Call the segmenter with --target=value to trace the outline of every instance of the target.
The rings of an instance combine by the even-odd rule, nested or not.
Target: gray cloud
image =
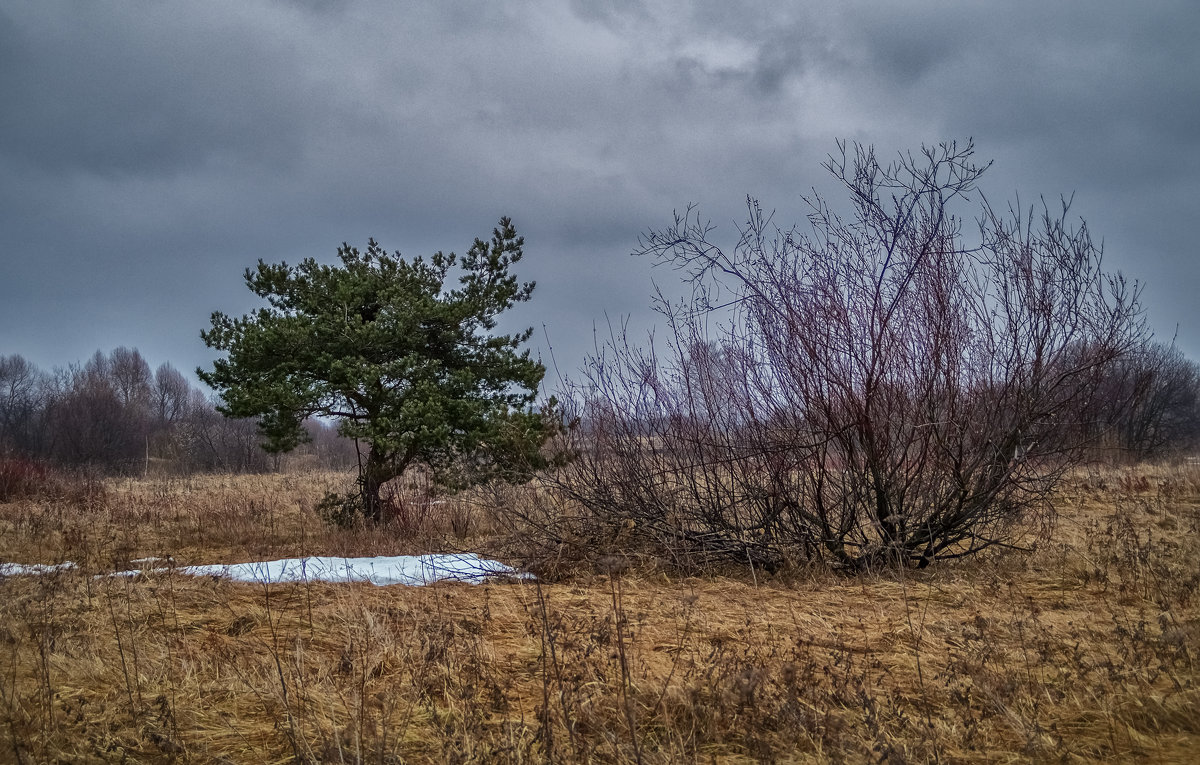
[[[1076,192],[1076,209],[1107,242],[1110,263],[1148,281],[1147,298],[1156,328],[1169,334],[1177,323],[1185,350],[1200,356],[1200,333],[1191,293],[1200,276],[1190,224],[1200,197],[1199,11],[1191,3],[1156,4],[1154,12],[1122,2],[969,4],[857,2],[764,9],[759,4],[662,0],[405,4],[368,0],[230,0],[182,5],[133,0],[100,5],[44,0],[0,9],[0,298],[0,353],[20,352],[46,367],[124,343],[186,368],[208,358],[197,336],[211,310],[241,311],[253,305],[239,275],[252,261],[330,257],[342,240],[361,243],[370,235],[407,254],[465,247],[504,214],[513,215],[528,241],[525,271],[541,285],[524,318],[547,325],[561,362],[572,364],[591,343],[592,323],[627,313],[644,323],[650,290],[648,267],[627,256],[641,232],[692,201],[728,232],[752,193],[783,222],[803,219],[799,196],[815,185],[829,190],[818,164],[839,136],[873,143],[885,152],[974,135],[981,155],[998,160],[983,184],[992,200]]]
[[[207,162],[222,158],[257,165],[267,172],[285,166],[297,157],[307,109],[298,93],[278,87],[277,77],[292,66],[295,53],[263,33],[261,19],[240,26],[164,4],[143,4],[135,14],[114,14],[109,6],[73,3],[70,13],[56,13],[55,3],[36,4],[16,36],[23,63],[5,69],[0,83],[10,103],[20,104],[0,121],[0,145],[6,155],[52,173],[84,172],[104,176],[173,176],[200,168]]]

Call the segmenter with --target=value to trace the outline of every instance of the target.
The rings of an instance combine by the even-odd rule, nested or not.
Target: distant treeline
[[[279,457],[262,450],[255,420],[225,418],[216,408],[217,402],[192,385],[183,374],[167,362],[153,370],[137,349],[119,347],[107,354],[99,351],[84,363],[45,372],[19,355],[0,356],[0,456],[17,456],[72,467],[85,467],[111,473],[261,472],[279,467]],[[305,423],[312,441],[285,458],[321,467],[344,468],[355,463],[354,442],[339,437],[334,426],[315,420]]]
[[[1063,424],[1063,428],[1080,427],[1084,430],[1084,441],[1103,456],[1127,460],[1158,460],[1196,454],[1200,447],[1200,365],[1188,358],[1173,344],[1149,341],[1127,354],[1102,375],[1098,408],[1082,412],[1077,425]]]
[[[1173,459],[1200,456],[1200,364],[1184,355],[1175,345],[1149,340],[1101,371],[1095,371],[1098,394],[1081,407],[1065,411],[1056,426],[1056,437],[1064,441],[1084,444],[1092,459],[1109,462],[1131,462]],[[595,429],[605,427],[604,415],[585,407],[578,427],[586,437]],[[698,355],[708,367],[720,363],[720,350],[713,347]],[[706,367],[708,373],[718,373]]]
[[[19,355],[0,356],[0,456],[18,456],[68,467],[89,467],[112,473],[262,472],[279,468],[279,456],[263,450],[255,419],[228,419],[215,409],[219,402],[192,385],[184,375],[167,362],[153,370],[137,350],[119,347],[107,354],[98,351],[86,362],[45,372]],[[1098,456],[1137,460],[1166,458],[1200,450],[1200,366],[1169,344],[1149,343],[1136,353],[1129,355],[1106,376],[1102,409],[1088,412],[1065,428],[1085,428]],[[348,468],[356,463],[355,443],[338,435],[335,426],[315,419],[304,423],[311,440],[285,457],[289,462],[336,469]]]

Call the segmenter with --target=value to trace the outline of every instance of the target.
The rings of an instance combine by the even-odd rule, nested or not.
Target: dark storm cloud
[[[0,9],[0,353],[20,352],[46,367],[124,343],[186,368],[208,357],[197,336],[211,310],[241,311],[253,306],[239,273],[256,259],[329,258],[344,239],[361,245],[369,235],[407,254],[464,248],[503,214],[513,215],[528,244],[522,276],[539,280],[539,293],[520,318],[548,327],[561,363],[590,347],[593,323],[632,312],[642,322],[650,291],[648,266],[627,256],[639,233],[691,202],[729,233],[748,193],[760,197],[781,223],[803,220],[799,196],[814,185],[829,190],[818,165],[838,136],[872,142],[886,152],[973,134],[981,156],[998,160],[983,182],[991,200],[1076,192],[1076,209],[1108,243],[1110,263],[1151,282],[1146,295],[1158,330],[1169,333],[1178,323],[1186,350],[1200,354],[1192,292],[1200,274],[1190,223],[1200,199],[1200,57],[1192,41],[1200,25],[1192,4],[1156,4],[1151,10],[1121,2],[1079,4],[807,3],[766,10],[757,3],[640,1],[399,4],[372,0],[251,0],[170,5],[142,0],[101,4],[45,0]]]

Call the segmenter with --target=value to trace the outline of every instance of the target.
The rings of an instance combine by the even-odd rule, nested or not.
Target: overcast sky
[[[991,201],[1075,193],[1074,209],[1105,242],[1107,265],[1147,284],[1143,295],[1155,333],[1200,359],[1200,251],[1200,4],[1195,1],[933,2],[544,1],[248,0],[85,2],[78,0],[0,0],[0,355],[19,353],[47,370],[120,345],[138,347],[152,364],[169,361],[187,372],[213,358],[198,336],[213,309],[240,314],[256,306],[240,274],[257,260],[334,259],[339,243],[363,244],[371,236],[406,255],[466,249],[475,236],[487,236],[500,215],[511,215],[528,244],[518,275],[538,280],[538,290],[519,318],[549,332],[560,366],[576,367],[597,325],[629,315],[644,326],[653,278],[670,279],[629,255],[641,233],[691,202],[729,235],[752,194],[784,224],[804,219],[800,195],[813,187],[834,192],[819,164],[840,137],[875,144],[882,153],[974,136],[979,158],[996,160],[980,185]]]

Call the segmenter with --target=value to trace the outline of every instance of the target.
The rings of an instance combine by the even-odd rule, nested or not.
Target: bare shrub
[[[1069,224],[1070,202],[998,212],[980,198],[977,231],[968,240],[955,207],[969,200],[985,167],[973,163],[970,144],[942,144],[884,166],[869,147],[843,144],[824,166],[848,191],[851,213],[842,215],[817,193],[807,198],[811,233],[776,228],[754,199],[735,245],[722,248],[693,208],[644,237],[637,252],[680,274],[691,295],[678,302],[660,293],[656,304],[670,332],[667,344],[640,347],[617,335],[585,368],[585,377],[564,395],[580,421],[570,446],[579,457],[555,478],[556,486],[601,523],[687,567],[722,559],[770,569],[795,560],[820,560],[855,569],[891,563],[924,565],[1016,543],[1029,522],[1049,517],[1048,494],[1083,454],[1090,431],[1079,423],[1097,409],[1106,370],[1146,339],[1136,286],[1101,269],[1101,251],[1084,224]]]
[[[36,496],[46,492],[50,479],[49,472],[44,465],[31,460],[19,457],[0,457],[0,502],[8,502],[18,499]]]

